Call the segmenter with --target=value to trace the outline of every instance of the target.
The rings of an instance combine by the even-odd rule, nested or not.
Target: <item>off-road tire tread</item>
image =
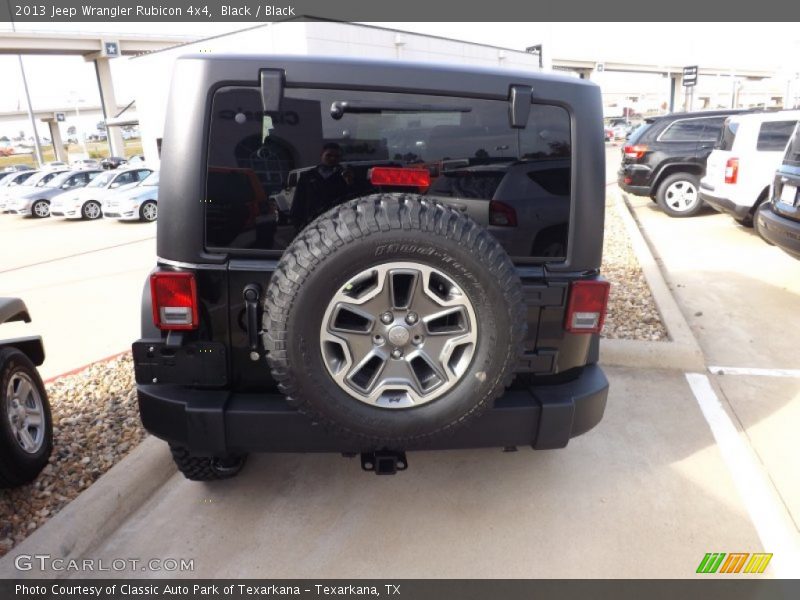
[[[289,363],[286,342],[288,317],[306,279],[317,268],[339,247],[358,242],[378,232],[412,230],[425,232],[452,240],[468,250],[492,272],[511,308],[509,317],[510,329],[503,337],[509,341],[502,368],[497,370],[496,377],[487,394],[477,402],[471,410],[454,421],[431,432],[392,441],[417,441],[450,432],[474,419],[493,404],[514,380],[514,369],[527,329],[526,313],[521,284],[512,262],[498,241],[486,230],[460,211],[417,195],[375,194],[347,202],[323,214],[305,228],[285,251],[270,280],[264,299],[263,340],[272,375],[290,405],[316,422],[337,433],[373,441],[381,441],[381,437],[370,437],[347,428],[314,411],[298,394],[298,383]]]

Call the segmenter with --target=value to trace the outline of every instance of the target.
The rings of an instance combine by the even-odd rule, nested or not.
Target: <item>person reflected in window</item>
[[[291,221],[297,232],[318,216],[324,212],[348,199],[353,184],[354,176],[351,170],[341,166],[342,151],[339,144],[331,142],[323,146],[320,163],[315,168],[305,171],[299,176],[290,211]]]

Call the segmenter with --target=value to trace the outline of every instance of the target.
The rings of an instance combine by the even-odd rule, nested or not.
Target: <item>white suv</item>
[[[754,215],[759,205],[768,198],[769,187],[780,164],[787,144],[800,117],[800,110],[744,114],[730,117],[726,120],[721,136],[707,161],[706,174],[700,182],[699,197],[718,211],[727,213],[740,223],[752,227]]]

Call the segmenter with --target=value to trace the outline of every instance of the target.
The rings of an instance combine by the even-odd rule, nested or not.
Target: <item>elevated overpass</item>
[[[94,62],[99,88],[103,117],[108,123],[108,139],[112,155],[123,155],[123,140],[119,128],[109,121],[119,112],[109,61],[120,56],[131,56],[149,53],[195,40],[198,36],[172,35],[104,34],[87,34],[42,32],[0,32],[0,55],[64,55],[81,56],[87,61]],[[61,141],[58,125],[54,118],[45,118],[50,127],[51,139]],[[64,154],[60,143],[55,146],[57,153]],[[35,111],[35,116],[41,116],[42,111]],[[54,111],[45,111],[52,117]],[[59,155],[60,161],[66,158]]]

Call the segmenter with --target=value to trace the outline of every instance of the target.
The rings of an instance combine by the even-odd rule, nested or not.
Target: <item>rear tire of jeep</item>
[[[415,195],[378,195],[352,200],[324,214],[302,232],[283,255],[265,293],[264,342],[273,377],[292,406],[335,433],[364,440],[378,448],[443,435],[474,420],[510,385],[527,327],[520,281],[509,258],[495,238],[463,213]]]
[[[186,448],[169,444],[173,460],[180,472],[188,479],[194,481],[209,481],[232,478],[240,472],[246,461],[247,455],[236,455],[228,457],[203,457],[191,455]]]
[[[668,216],[680,218],[695,216],[703,207],[703,203],[699,196],[699,180],[696,175],[689,173],[676,173],[666,177],[659,185],[656,196],[656,201],[658,205]]]

